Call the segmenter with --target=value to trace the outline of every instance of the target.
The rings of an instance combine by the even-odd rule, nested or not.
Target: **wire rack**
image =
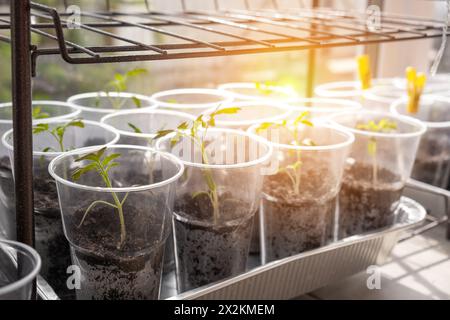
[[[277,8],[275,0],[273,9],[260,10],[248,9],[221,9],[215,0],[216,10],[206,11],[194,11],[187,8],[184,1],[180,0],[183,10],[179,12],[163,12],[151,10],[147,1],[143,1],[143,12],[121,12],[112,10],[109,1],[105,1],[106,9],[102,12],[92,12],[80,11],[81,22],[72,24],[70,13],[33,2],[31,1],[32,33],[48,39],[53,43],[50,47],[41,47],[32,43],[32,62],[35,67],[37,57],[44,55],[61,55],[64,60],[72,64],[82,64],[175,59],[261,53],[360,45],[438,37],[442,37],[444,24],[440,21],[395,14],[381,13],[378,25],[371,26],[367,23],[372,18],[365,13],[350,11],[338,11],[325,8],[310,9],[306,8],[290,9],[288,12]],[[0,13],[0,41],[11,42],[8,32],[10,25],[9,13]],[[72,39],[88,39],[93,37],[98,40],[96,44],[90,45]],[[62,1],[66,8],[68,2]],[[106,43],[100,46],[97,43]]]

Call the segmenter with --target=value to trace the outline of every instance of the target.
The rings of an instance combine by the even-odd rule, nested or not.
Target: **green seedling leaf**
[[[192,198],[194,199],[202,195],[205,195],[209,197],[209,193],[205,191],[197,191],[199,192],[195,192],[192,194]]]
[[[145,69],[141,68],[138,68],[131,70],[126,73],[126,78],[138,76],[144,74],[146,74],[148,71]]]
[[[37,124],[37,125],[33,127],[33,134],[40,134],[40,133],[48,131],[49,127],[49,125],[47,124]]]
[[[107,156],[101,161],[103,162],[101,162],[103,166],[107,166],[110,162],[120,157],[122,155],[118,154],[111,154]]]
[[[133,101],[133,102],[137,108],[141,108],[142,107],[141,100],[134,96],[131,98]]]
[[[48,118],[50,115],[48,113],[44,112],[42,112],[42,107],[38,106],[37,106],[33,108],[32,115],[33,119],[41,119]]]
[[[227,107],[229,108],[225,108],[219,109],[215,111],[210,115],[212,116],[216,116],[222,114],[235,114],[237,113],[242,109],[238,107]]]
[[[158,131],[156,135],[153,139],[155,139],[155,140],[166,136],[175,132],[177,131],[174,130],[162,130]]]
[[[136,133],[141,134],[143,133],[142,130],[133,124],[132,123],[128,123],[128,126]]]

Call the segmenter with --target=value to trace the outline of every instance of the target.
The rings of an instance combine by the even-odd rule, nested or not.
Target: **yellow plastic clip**
[[[425,74],[421,73],[417,73],[413,67],[408,67],[406,70],[407,87],[408,101],[407,112],[414,114],[418,112],[420,99],[422,93],[426,83],[426,78]]]
[[[371,77],[370,62],[370,58],[369,56],[365,54],[366,55],[359,55],[357,58],[358,70],[358,74],[360,81],[362,90],[370,89],[371,87]]]

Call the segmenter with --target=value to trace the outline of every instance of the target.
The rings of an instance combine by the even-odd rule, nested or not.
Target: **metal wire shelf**
[[[77,25],[75,30],[82,33],[82,38],[88,38],[94,34],[104,38],[103,42],[109,45],[91,46],[67,40],[71,25],[67,13],[61,13],[53,8],[31,1],[31,32],[52,40],[56,44],[49,47],[32,46],[32,65],[35,66],[37,57],[45,55],[61,55],[64,60],[72,64],[83,64],[178,59],[287,51],[371,44],[429,38],[442,36],[444,23],[439,21],[407,16],[382,13],[380,17],[380,24],[376,30],[368,27],[366,22],[369,17],[364,13],[332,10],[328,8],[283,10],[240,10],[220,9],[216,2],[216,11],[187,11],[184,1],[180,1],[185,11],[174,13],[151,11],[146,0],[146,10],[135,13],[111,11],[109,1],[106,1],[108,11],[95,13],[79,11],[84,21]],[[10,27],[9,13],[0,13],[0,31],[7,32]],[[132,28],[129,34],[144,39],[137,39],[120,35],[116,28]],[[1,34],[0,41],[12,42],[7,35]],[[167,39],[162,43],[157,42],[155,35]],[[189,35],[194,32],[203,34]]]

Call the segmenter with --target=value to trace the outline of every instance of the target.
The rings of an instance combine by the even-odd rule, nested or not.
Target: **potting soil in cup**
[[[332,189],[323,182],[323,177],[327,175],[327,169],[315,161],[316,167],[308,166],[301,171],[302,190],[298,195],[293,192],[289,178],[285,173],[279,173],[265,178],[263,192],[263,208],[265,253],[265,263],[290,256],[325,245],[331,237],[336,207],[336,193],[324,192],[327,188]],[[312,160],[302,158],[302,162],[307,163]],[[323,193],[327,196],[317,196]]]
[[[234,276],[245,270],[246,266],[255,212],[248,212],[248,204],[232,198],[226,194],[219,196],[220,216],[218,223],[204,221],[212,216],[212,205],[207,195],[200,195],[194,198],[187,194],[182,201],[175,202],[174,219],[174,230],[176,237],[176,254],[178,291],[182,292]],[[199,219],[191,219],[195,216]]]

